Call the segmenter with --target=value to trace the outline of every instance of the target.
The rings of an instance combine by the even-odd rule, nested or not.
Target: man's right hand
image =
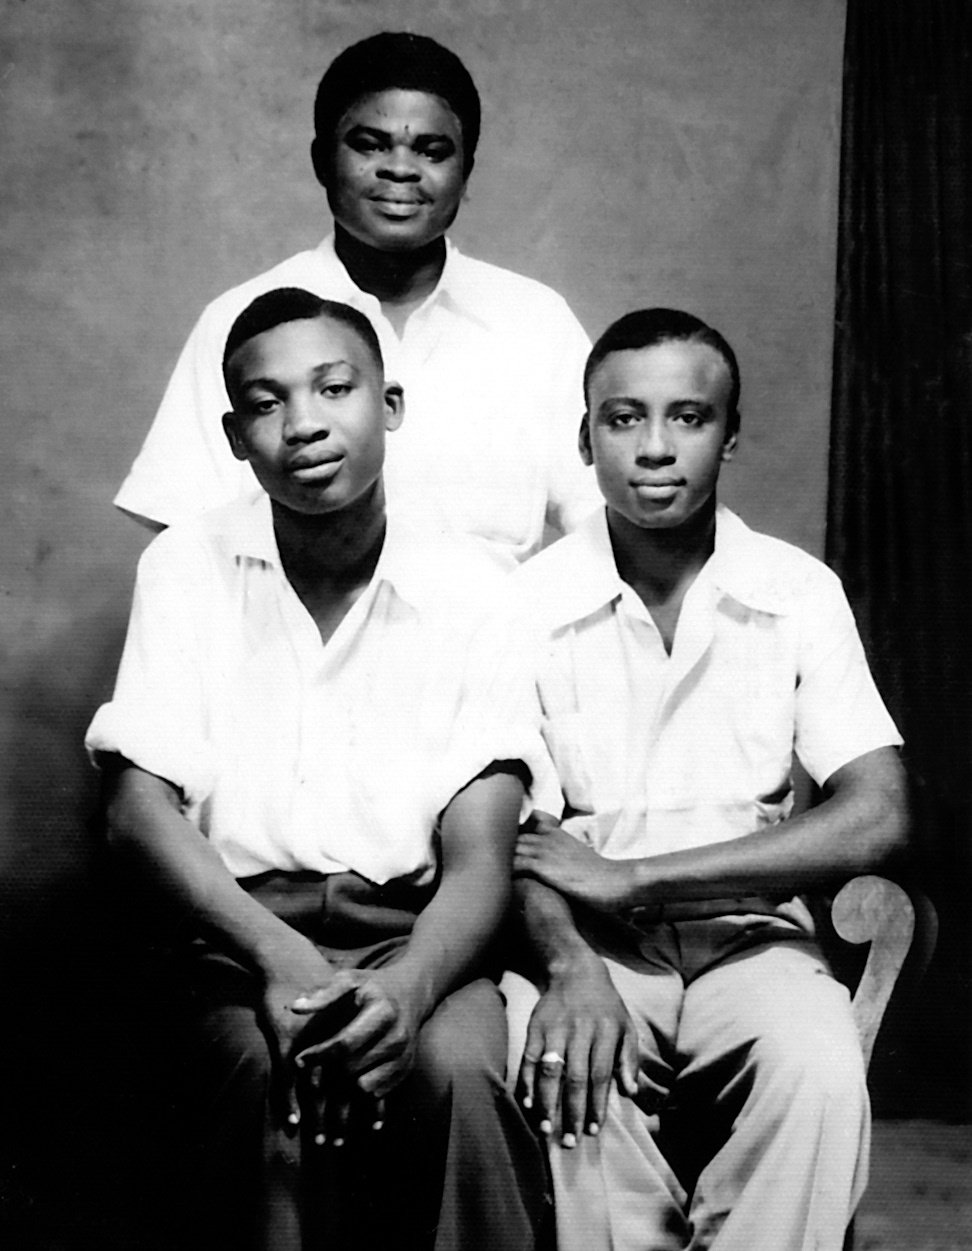
[[[310,942],[275,958],[263,975],[262,1022],[273,1056],[273,1101],[282,1122],[296,1130],[301,1118],[297,1087],[298,1071],[293,1063],[302,1048],[301,1035],[314,1029],[316,1021],[294,1011],[293,1006],[298,999],[325,989],[335,977],[335,970]]]
[[[652,1075],[645,1073],[635,1025],[601,960],[592,953],[591,958],[553,975],[531,1016],[518,1083],[520,1096],[525,1108],[534,1109],[541,1132],[550,1137],[559,1125],[561,1145],[573,1148],[580,1133],[597,1134],[605,1119],[611,1080],[616,1078],[620,1092],[627,1097],[656,1093],[661,1100],[669,1091],[671,1069],[660,1059]]]

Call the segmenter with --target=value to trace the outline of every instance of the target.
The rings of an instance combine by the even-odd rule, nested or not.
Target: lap
[[[679,1056],[679,1067],[690,1065],[697,1056],[744,1049],[761,1040],[768,1051],[775,1045],[803,1054],[836,1049],[846,1051],[852,1059],[858,1049],[848,990],[834,979],[815,942],[805,937],[773,939],[742,948],[734,941],[724,959],[718,956],[718,934],[704,960],[691,958],[690,946],[706,939],[704,929],[666,926],[646,937],[637,950],[598,948],[610,978],[637,1026],[643,1042]],[[526,978],[515,972],[506,972],[501,983],[509,1018],[511,1079],[515,1074],[524,1046],[529,1019],[541,992]]]

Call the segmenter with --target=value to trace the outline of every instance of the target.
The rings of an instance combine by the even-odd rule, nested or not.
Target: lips
[[[311,457],[307,456],[297,457],[287,465],[288,474],[302,481],[312,481],[325,480],[333,476],[338,470],[343,459],[342,455],[335,453],[331,453],[321,456]]]

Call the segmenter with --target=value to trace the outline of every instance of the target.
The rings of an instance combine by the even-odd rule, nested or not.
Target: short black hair
[[[325,150],[330,151],[339,121],[346,111],[361,98],[391,89],[413,90],[440,97],[448,104],[460,122],[463,140],[464,174],[467,178],[472,169],[481,126],[480,97],[470,74],[458,56],[431,38],[413,33],[384,31],[350,46],[339,54],[324,73],[317,90],[314,108],[315,135]]]
[[[236,351],[249,340],[282,324],[324,317],[344,325],[356,333],[366,346],[380,371],[385,372],[379,340],[372,324],[365,315],[347,304],[322,298],[301,288],[289,287],[275,289],[256,297],[234,321],[227,338],[222,361],[223,376],[228,394],[231,394],[229,364]]]
[[[727,408],[727,435],[736,434],[740,424],[739,402],[741,390],[740,372],[735,352],[726,339],[716,330],[695,316],[683,311],[664,308],[651,308],[631,312],[612,323],[596,341],[587,359],[583,379],[585,407],[588,401],[590,380],[596,370],[607,356],[616,352],[644,349],[671,341],[699,342],[711,346],[724,360],[730,373],[731,387]]]

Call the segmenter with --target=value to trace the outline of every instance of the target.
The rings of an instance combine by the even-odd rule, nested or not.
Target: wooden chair
[[[848,881],[835,896],[830,909],[830,920],[834,934],[845,943],[857,945],[869,943],[865,964],[853,989],[852,1005],[866,1066],[870,1064],[874,1044],[893,990],[910,952],[909,980],[917,980],[925,970],[933,952],[937,935],[937,917],[930,901],[919,893],[908,894],[901,886],[879,876],[861,876]],[[854,979],[846,976],[846,961],[842,961],[839,953],[832,953],[836,972],[851,984]],[[852,1251],[854,1236],[853,1220],[845,1238],[844,1251]]]
[[[848,881],[834,898],[830,911],[833,930],[840,939],[849,944],[870,944],[864,966],[853,992],[853,1010],[866,1063],[869,1065],[876,1037],[893,990],[908,956],[912,951],[911,974],[916,978],[923,973],[934,949],[938,920],[930,901],[916,892],[911,896],[899,885],[878,876],[861,876]],[[836,961],[840,973],[841,960]]]

